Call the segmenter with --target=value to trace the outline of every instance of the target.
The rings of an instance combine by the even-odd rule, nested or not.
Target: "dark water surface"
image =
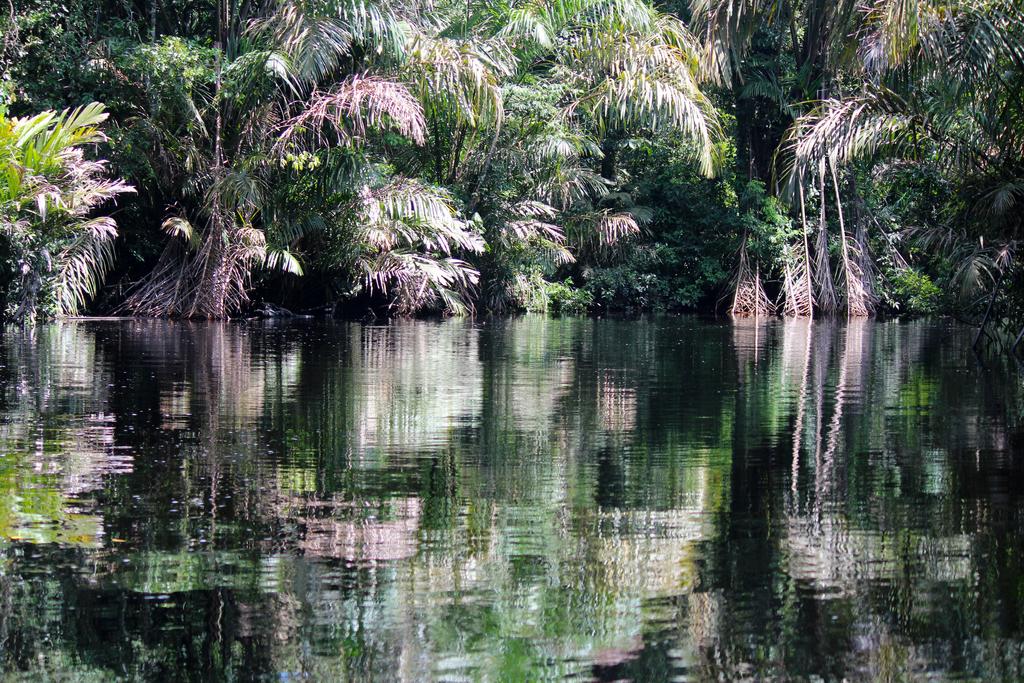
[[[1022,378],[1011,365],[980,366],[969,350],[972,331],[945,323],[707,323],[692,319],[610,321],[525,319],[489,322],[411,322],[375,327],[346,324],[176,324],[145,321],[71,323],[3,333],[0,345],[0,665],[7,675],[32,680],[505,680],[1018,680],[1024,677],[1024,432]]]

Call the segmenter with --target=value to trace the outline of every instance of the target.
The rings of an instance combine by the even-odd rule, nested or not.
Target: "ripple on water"
[[[1021,581],[1024,405],[1017,377],[995,361],[980,369],[969,360],[970,335],[948,323],[850,321],[555,320],[529,316],[508,320],[415,322],[370,326],[339,323],[189,324],[143,321],[63,324],[0,337],[0,664],[29,676],[147,679],[478,680],[877,680],[887,678],[1016,680],[1022,673]]]

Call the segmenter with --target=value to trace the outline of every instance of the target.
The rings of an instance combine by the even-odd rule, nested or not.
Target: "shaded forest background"
[[[296,311],[387,314],[546,311],[555,313],[726,310],[736,314],[849,315],[947,313],[1019,324],[1022,283],[1016,256],[1024,184],[1022,99],[1024,12],[1021,1],[771,0],[557,0],[373,3],[326,0],[101,0],[89,4],[56,0],[15,0],[2,12],[0,52],[0,289],[9,318],[23,319],[94,312],[210,319],[247,313],[269,303]]]

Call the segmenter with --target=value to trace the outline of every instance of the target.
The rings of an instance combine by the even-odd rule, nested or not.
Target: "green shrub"
[[[883,297],[887,305],[898,312],[910,315],[932,315],[939,311],[942,292],[929,276],[913,268],[901,268],[890,275],[887,282],[888,286],[883,293]]]
[[[547,285],[546,290],[548,301],[548,310],[551,314],[576,316],[586,314],[594,303],[593,295],[585,289],[576,288],[570,278],[562,282],[554,282]]]

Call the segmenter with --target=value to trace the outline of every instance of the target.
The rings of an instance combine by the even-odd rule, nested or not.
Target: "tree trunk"
[[[841,250],[845,288],[847,313],[849,317],[866,317],[871,315],[872,303],[864,286],[863,275],[857,256],[853,249],[846,228],[842,203],[836,171],[834,165],[829,165],[830,169],[840,230]]]
[[[603,157],[601,161],[601,173],[602,177],[611,182],[615,182],[617,178],[617,160],[619,149],[619,144],[617,140],[610,138],[606,138],[602,145]]]
[[[982,320],[972,346],[977,348],[985,332],[985,328],[989,319],[1003,279],[1006,271],[1000,270],[995,282]]]
[[[838,307],[838,302],[833,279],[828,246],[828,233],[827,228],[825,183],[824,176],[825,170],[822,166],[819,170],[819,200],[820,204],[818,236],[817,235],[814,269],[814,282],[816,286],[816,302],[821,312],[828,314],[834,313]]]

